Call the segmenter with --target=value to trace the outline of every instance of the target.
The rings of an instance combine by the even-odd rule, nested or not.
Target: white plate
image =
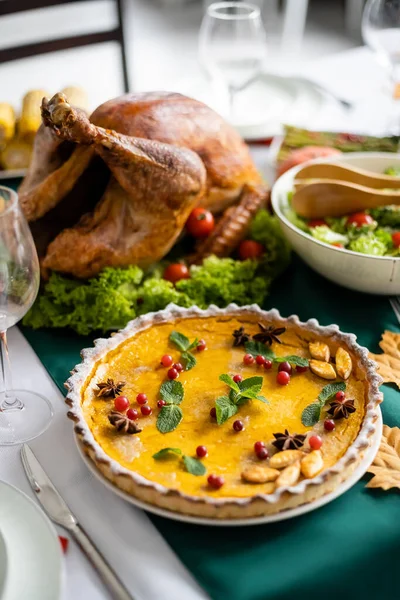
[[[381,441],[383,423],[380,409],[378,407],[378,418],[376,424],[376,430],[371,442],[370,446],[366,452],[364,457],[352,474],[332,492],[310,503],[291,509],[286,510],[276,514],[244,519],[216,519],[204,518],[180,514],[157,507],[139,500],[115,486],[106,478],[102,475],[93,462],[84,452],[77,436],[74,436],[81,457],[91,472],[107,487],[124,499],[137,507],[157,515],[174,520],[195,524],[218,526],[239,526],[264,524],[289,519],[314,510],[330,502],[347,491],[363,476],[375,457]]]
[[[0,170],[0,180],[3,180],[15,178],[24,178],[27,172],[27,169],[15,169],[13,170]]]
[[[60,543],[55,529],[43,512],[33,501],[16,488],[4,482],[0,482],[0,529],[3,546],[0,539],[0,600],[58,600],[61,596],[63,577],[63,560]],[[6,568],[2,566],[4,551]]]
[[[254,140],[273,137],[283,132],[282,124],[288,124],[310,128],[314,119],[328,100],[312,83],[305,80],[271,74],[262,74],[259,78],[236,96],[235,103],[234,117],[232,123],[242,136],[248,140]],[[202,101],[224,116],[227,120],[231,120],[226,112],[227,102],[225,90],[203,77],[198,77],[178,82],[173,90]]]

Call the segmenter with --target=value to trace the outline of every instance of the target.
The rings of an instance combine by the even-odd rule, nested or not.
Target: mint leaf
[[[186,371],[187,371],[193,368],[197,363],[196,359],[192,353],[188,351],[184,351],[181,355],[181,361],[183,361],[183,364]]]
[[[292,365],[303,367],[305,367],[309,365],[309,360],[306,358],[301,357],[296,355],[291,355],[287,356],[283,356],[277,357],[273,361],[277,363],[288,362]]]
[[[226,396],[218,397],[215,402],[216,414],[216,418],[218,425],[222,425],[224,422],[237,413],[237,406],[230,398]]]
[[[160,395],[163,400],[169,405],[174,404],[180,404],[184,397],[184,389],[181,383],[175,380],[170,380],[162,384],[160,388]]]
[[[187,350],[189,351],[193,349],[197,348],[197,346],[199,342],[198,338],[196,337],[194,341],[188,346]]]
[[[266,404],[269,404],[269,402],[264,396],[260,395],[259,394],[256,398],[256,399],[261,401],[262,402]]]
[[[169,340],[177,346],[181,351],[185,351],[189,349],[190,343],[189,339],[183,334],[177,331],[172,331],[170,335]]]
[[[302,424],[305,426],[310,427],[314,425],[319,421],[321,412],[321,405],[318,401],[309,405],[303,410],[301,418]]]
[[[331,383],[325,386],[321,391],[318,397],[321,404],[325,404],[329,400],[339,391],[345,391],[347,385],[343,381]]]
[[[269,401],[263,396],[253,392],[252,390],[248,390],[242,394],[239,395],[237,399],[233,400],[237,406],[239,406],[246,403],[249,399],[259,400],[264,403],[269,404]]]
[[[179,425],[183,418],[183,414],[181,408],[175,404],[170,404],[162,407],[157,419],[157,427],[160,432],[165,433],[173,431]]]
[[[254,341],[249,341],[245,343],[245,351],[255,357],[258,355],[260,355],[270,360],[274,360],[275,354],[271,348],[260,342]]]
[[[182,451],[178,448],[167,447],[158,451],[158,452],[152,455],[155,460],[159,460],[167,457],[172,453],[178,455],[182,455]]]
[[[255,376],[246,379],[242,381],[238,384],[241,395],[242,394],[247,390],[251,389],[258,393],[261,391],[262,386],[263,382],[263,378],[260,376]]]
[[[184,457],[183,455],[183,461],[187,471],[191,474],[196,476],[200,476],[205,474],[206,472],[206,468],[202,462],[195,458],[190,457],[185,455]]]
[[[232,377],[228,374],[222,374],[219,376],[219,380],[227,384],[230,388],[236,392],[239,392],[240,389],[238,384],[237,383],[233,381]]]

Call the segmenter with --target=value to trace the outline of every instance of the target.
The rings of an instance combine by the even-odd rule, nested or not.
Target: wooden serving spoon
[[[344,166],[340,164],[326,162],[324,163],[316,163],[305,166],[297,172],[296,179],[324,179],[337,180],[377,189],[387,188],[400,190],[400,177],[393,176],[371,172],[361,168],[351,166]]]
[[[347,214],[391,204],[400,205],[400,191],[384,191],[342,181],[326,179],[315,179],[310,182],[299,182],[292,199],[292,207],[299,216],[310,219],[329,217],[339,217]]]

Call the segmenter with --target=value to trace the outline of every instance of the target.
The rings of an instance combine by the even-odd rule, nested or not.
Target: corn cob
[[[84,110],[88,113],[88,99],[86,91],[82,88],[77,86],[70,86],[65,88],[61,91],[66,97],[69,104],[73,106]]]
[[[0,143],[1,145],[9,140],[14,136],[15,130],[15,120],[16,122],[15,113],[13,108],[10,104],[4,103],[0,103]]]
[[[16,138],[15,138],[7,144],[5,148],[0,154],[0,163],[2,168],[8,170],[27,168],[30,162],[32,151],[32,145],[26,141]]]
[[[23,99],[21,116],[19,122],[19,132],[20,136],[29,139],[33,138],[41,123],[41,106],[42,98],[49,95],[43,90],[33,90],[26,94]]]

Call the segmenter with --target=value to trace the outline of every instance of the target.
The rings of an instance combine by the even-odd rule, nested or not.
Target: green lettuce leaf
[[[191,278],[179,281],[175,286],[162,278],[163,266],[158,264],[145,274],[138,266],[123,268],[106,268],[99,275],[88,280],[77,280],[52,272],[48,281],[44,283],[35,303],[24,319],[23,324],[34,328],[71,328],[83,336],[97,330],[104,332],[123,328],[128,321],[140,315],[165,308],[171,302],[184,307],[195,305],[205,308],[212,304],[223,307],[232,302],[242,305],[252,303],[263,304],[273,279],[285,269],[290,259],[289,247],[281,231],[278,220],[265,210],[261,210],[254,219],[249,236],[265,246],[265,253],[262,259],[241,261],[230,258],[207,257],[202,264],[190,267]]]
[[[352,240],[349,245],[350,250],[364,254],[375,256],[384,256],[387,250],[386,246],[374,233],[370,232],[371,233],[360,235],[359,237]]]
[[[312,228],[311,233],[312,237],[322,242],[329,244],[339,243],[345,245],[349,242],[347,236],[341,234],[334,231],[329,227],[325,225],[321,225],[316,227]]]

